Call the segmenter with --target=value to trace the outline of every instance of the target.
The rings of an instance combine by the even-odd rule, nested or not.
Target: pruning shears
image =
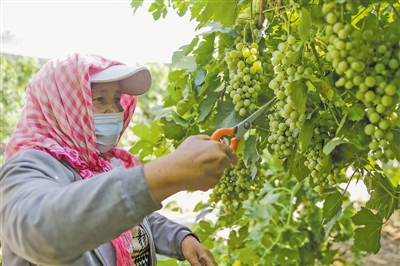
[[[240,139],[244,136],[247,131],[254,126],[255,122],[256,122],[261,118],[265,116],[268,111],[272,108],[278,99],[274,98],[264,105],[251,115],[233,127],[229,128],[222,128],[218,129],[212,134],[211,139],[212,140],[220,141],[224,136],[234,136],[230,141],[230,147],[235,151],[237,150]]]

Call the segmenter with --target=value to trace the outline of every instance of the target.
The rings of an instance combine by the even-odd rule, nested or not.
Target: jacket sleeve
[[[182,247],[181,245],[184,238],[189,235],[193,235],[198,241],[199,239],[189,228],[185,226],[175,222],[156,212],[155,212],[148,216],[149,222],[155,243],[156,253],[160,254],[180,260],[186,260],[182,252]]]
[[[155,201],[148,189],[141,166],[128,169],[118,168],[106,173],[99,174],[92,178],[74,182],[73,172],[51,156],[44,152],[31,150],[17,153],[1,168],[0,185],[0,195],[1,199],[0,210],[0,223],[1,241],[5,242],[15,254],[33,263],[40,264],[67,264],[74,261],[87,251],[95,248],[115,238],[125,231],[140,223],[147,215],[161,208],[160,204]]]

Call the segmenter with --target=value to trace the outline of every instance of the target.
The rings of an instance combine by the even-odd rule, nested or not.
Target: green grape
[[[397,90],[395,85],[393,84],[389,84],[385,87],[384,91],[387,95],[392,96],[396,94]]]
[[[393,99],[392,97],[388,95],[384,95],[381,99],[381,103],[385,106],[388,107],[392,105],[393,103]]]
[[[327,23],[332,25],[332,24],[336,23],[337,19],[337,17],[334,13],[330,12],[332,13],[328,13],[326,16],[326,19]]]
[[[367,78],[366,76],[365,83],[369,88],[370,86],[370,88],[375,86],[376,82],[375,78],[371,76],[368,76]]]

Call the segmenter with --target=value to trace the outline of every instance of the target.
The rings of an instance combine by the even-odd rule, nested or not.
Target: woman
[[[88,56],[73,54],[64,59],[49,61],[37,74],[27,86],[27,101],[14,133],[6,149],[6,162],[2,168],[0,180],[1,214],[1,239],[4,265],[135,265],[156,265],[156,252],[181,260],[187,259],[193,265],[216,265],[211,254],[188,228],[173,222],[154,212],[162,207],[161,202],[175,193],[184,190],[207,190],[215,185],[229,165],[238,163],[236,155],[228,146],[202,135],[189,137],[172,153],[141,166],[138,159],[126,151],[115,146],[128,125],[136,106],[137,96],[146,92],[151,86],[151,76],[147,68],[132,68],[96,55]]]

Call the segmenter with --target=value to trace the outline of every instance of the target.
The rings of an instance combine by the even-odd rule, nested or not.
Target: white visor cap
[[[119,81],[122,93],[130,95],[141,95],[145,93],[150,89],[152,82],[152,78],[149,69],[145,67],[134,67],[123,65],[115,65],[90,75],[91,81],[93,83],[103,83],[108,82]]]

